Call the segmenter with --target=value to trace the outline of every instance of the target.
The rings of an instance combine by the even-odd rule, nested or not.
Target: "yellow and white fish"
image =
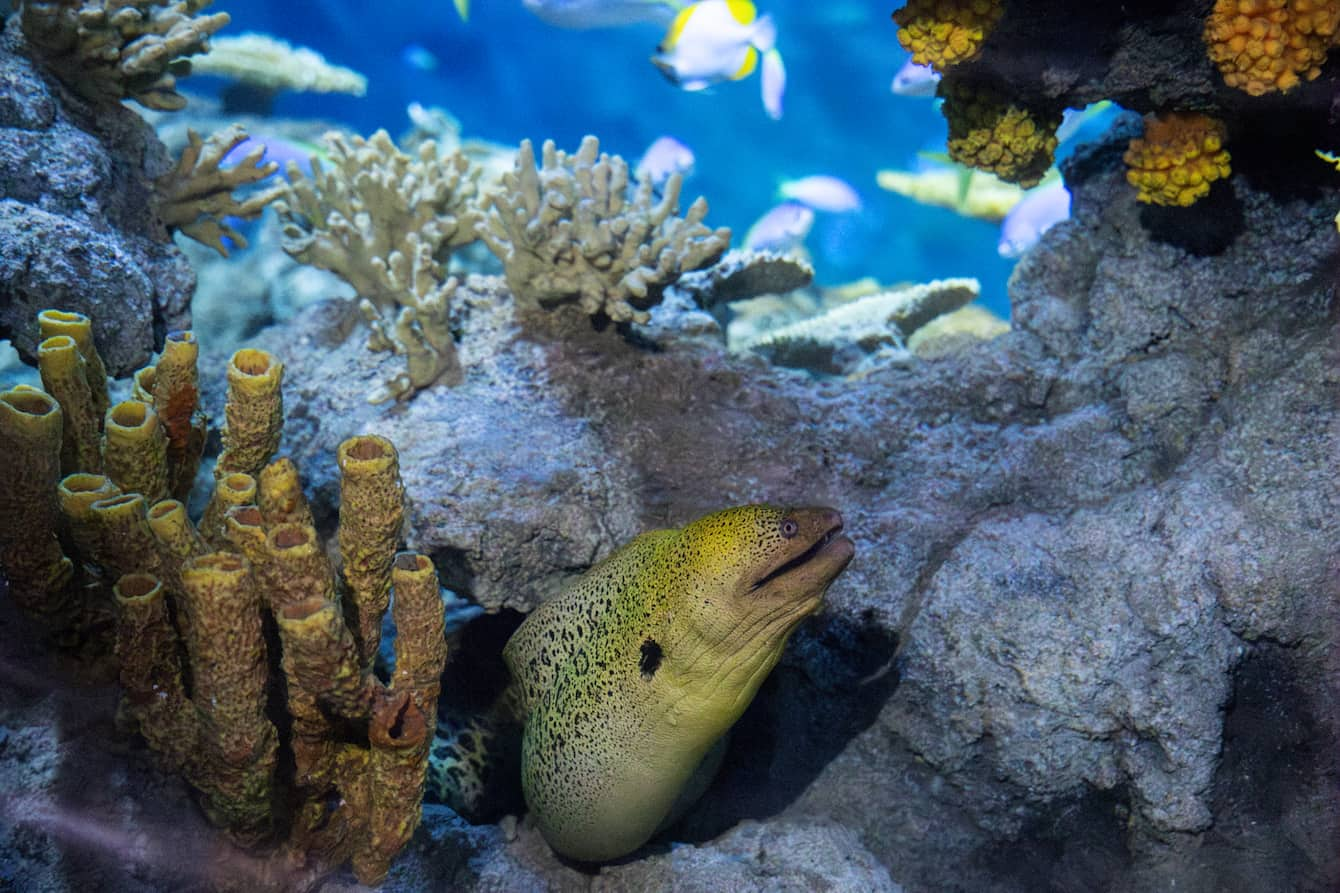
[[[727,80],[740,80],[750,75],[762,61],[761,84],[763,105],[771,118],[778,119],[782,116],[782,98],[785,87],[785,71],[780,54],[776,48],[776,27],[770,15],[757,16],[754,4],[748,0],[699,0],[681,9],[650,61],[673,83],[688,91],[698,91]]]

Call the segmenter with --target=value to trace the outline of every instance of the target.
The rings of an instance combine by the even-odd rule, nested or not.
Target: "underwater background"
[[[233,20],[228,32],[259,31],[316,49],[330,62],[355,69],[369,78],[366,97],[285,92],[274,105],[275,116],[327,118],[363,134],[384,127],[394,136],[410,126],[404,110],[411,102],[441,107],[460,120],[464,135],[513,146],[523,138],[553,141],[572,152],[586,133],[599,136],[602,150],[635,161],[656,138],[669,134],[692,148],[697,160],[684,188],[686,203],[701,194],[709,200],[708,225],[732,227],[737,247],[753,222],[778,203],[777,186],[785,180],[820,174],[840,177],[858,191],[864,207],[854,214],[819,213],[806,244],[815,260],[817,283],[833,285],[869,276],[887,285],[961,275],[980,279],[984,304],[999,315],[1009,315],[1005,284],[1014,263],[996,253],[999,226],[884,192],[874,182],[879,168],[917,168],[919,151],[943,152],[946,125],[931,97],[894,96],[889,83],[906,60],[885,6],[849,0],[819,3],[791,0],[763,4],[758,13],[773,15],[788,76],[783,119],[771,121],[760,103],[758,76],[717,85],[707,93],[689,93],[667,82],[648,61],[667,28],[654,23],[577,30],[552,26],[529,12],[519,0],[476,0],[464,22],[449,2],[333,2],[285,4],[247,0],[227,5]],[[208,78],[192,78],[191,89],[206,92]]]

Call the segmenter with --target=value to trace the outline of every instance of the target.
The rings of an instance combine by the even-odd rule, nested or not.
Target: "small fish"
[[[786,74],[780,54],[776,48],[776,27],[769,15],[758,17],[753,3],[748,0],[699,0],[679,11],[651,60],[668,80],[687,91],[701,91],[719,82],[745,79],[758,67],[762,56],[761,87],[763,104],[769,116],[775,120],[781,117]]]
[[[645,176],[659,189],[675,172],[687,177],[692,173],[695,161],[694,152],[687,146],[672,136],[661,136],[654,141],[643,154],[636,167],[635,174],[639,180]]]
[[[259,157],[266,162],[273,161],[279,164],[277,174],[283,176],[289,162],[294,162],[307,177],[311,175],[311,161],[313,156],[319,157],[322,153],[314,146],[310,146],[273,136],[249,136],[229,151],[220,162],[220,167],[226,168],[245,163],[248,155],[258,148],[262,149],[263,155]]]
[[[672,0],[522,0],[525,8],[548,24],[569,29],[584,29],[614,27],[648,22],[665,24],[686,4]]]
[[[781,198],[800,202],[815,210],[833,213],[849,213],[859,211],[862,206],[860,196],[850,184],[836,177],[828,175],[814,175],[798,179],[784,181],[779,187],[778,194]]]
[[[1043,233],[1056,224],[1069,218],[1071,197],[1062,180],[1058,178],[1027,191],[1023,197],[1005,217],[1002,222],[998,248],[1000,256],[1006,258],[1017,258],[1037,243]]]
[[[401,56],[402,61],[409,67],[424,72],[435,70],[439,63],[437,57],[429,50],[420,44],[412,43],[407,45],[402,49]]]
[[[454,6],[460,17],[464,21],[468,21],[469,15],[470,0],[454,0]]]
[[[891,85],[891,92],[898,96],[928,98],[935,97],[937,88],[941,75],[929,66],[917,64],[910,59],[894,75]]]
[[[781,253],[788,253],[800,247],[812,228],[815,219],[814,210],[796,201],[786,201],[774,207],[761,216],[749,229],[744,240],[744,248],[750,250],[763,250]]]
[[[1090,104],[1082,109],[1064,109],[1061,124],[1057,127],[1056,136],[1058,142],[1065,143],[1076,137],[1082,129],[1098,121],[1098,127],[1105,128],[1110,121],[1120,111],[1111,100],[1103,100]]]

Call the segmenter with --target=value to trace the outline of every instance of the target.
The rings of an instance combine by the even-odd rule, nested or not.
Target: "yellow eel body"
[[[666,821],[703,758],[748,706],[799,622],[817,609],[827,588],[855,554],[852,541],[842,535],[842,516],[832,509],[752,505],[715,512],[679,529],[644,533],[593,568],[566,591],[535,610],[511,637],[503,653],[525,723],[522,744],[522,783],[526,802],[547,842],[559,853],[579,861],[606,861],[626,855],[645,843]]]

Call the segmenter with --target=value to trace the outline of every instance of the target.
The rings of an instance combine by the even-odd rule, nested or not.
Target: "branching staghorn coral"
[[[143,495],[189,476],[172,467],[182,456],[194,472],[192,432],[198,427],[194,338],[176,332],[154,372],[136,377],[154,403],[126,400],[107,410],[101,459],[107,474],[79,472],[60,477],[62,405],[41,389],[20,387],[0,395],[0,448],[13,460],[0,465],[0,568],[20,608],[76,644],[86,644],[99,627],[114,640],[125,716],[164,763],[197,790],[205,814],[241,846],[266,845],[274,854],[254,882],[261,887],[306,888],[347,861],[363,884],[378,884],[418,825],[446,646],[443,609],[434,565],[421,554],[396,551],[402,523],[403,497],[395,448],[378,436],[353,437],[339,448],[344,500],[338,533],[344,569],[337,576],[315,531],[291,460],[270,461],[282,427],[281,363],[261,351],[239,351],[230,363],[225,452],[233,469],[221,471],[216,488],[217,533],[212,542],[189,520],[182,501]],[[395,673],[384,683],[372,670],[387,602],[397,624]],[[266,708],[276,691],[283,691],[292,722],[275,724]],[[75,336],[62,332],[47,339],[66,365]],[[263,634],[266,616],[274,616],[279,650]],[[62,541],[78,551],[67,557]]]
[[[1002,0],[908,0],[905,6],[892,14],[898,29],[898,40],[916,64],[931,66],[942,73],[951,67],[974,58],[1004,12]]]
[[[1335,0],[1217,0],[1205,24],[1204,39],[1210,60],[1220,69],[1226,84],[1258,97],[1271,92],[1288,92],[1303,81],[1318,78],[1328,53],[1340,40],[1340,3]]]
[[[188,131],[188,143],[175,167],[154,182],[157,215],[170,230],[176,230],[214,249],[226,258],[229,253],[224,237],[244,249],[247,245],[246,239],[226,222],[226,218],[255,219],[268,204],[284,194],[286,186],[278,185],[255,192],[240,200],[232,196],[234,189],[261,181],[275,173],[279,167],[276,162],[261,163],[265,150],[264,145],[256,144],[232,167],[222,168],[221,163],[231,150],[248,139],[245,129],[235,124],[203,141],[194,130]]]
[[[1145,116],[1144,136],[1131,140],[1124,157],[1127,167],[1127,181],[1138,189],[1138,201],[1167,206],[1189,206],[1208,193],[1212,184],[1230,174],[1230,155],[1223,147],[1227,129],[1223,122],[1200,113],[1169,113]]]
[[[85,98],[102,103],[131,99],[153,110],[177,110],[185,106],[186,99],[175,91],[177,77],[189,74],[192,66],[186,57],[208,51],[208,38],[231,20],[227,13],[200,14],[213,0],[25,0],[20,14],[22,29],[28,41],[66,85]]]
[[[329,168],[314,158],[311,178],[304,177],[294,164],[289,166],[287,195],[274,205],[283,223],[284,249],[295,259],[335,273],[355,288],[361,310],[373,325],[369,348],[390,351],[406,357],[406,371],[386,383],[385,391],[372,399],[404,398],[441,379],[458,375],[459,366],[449,324],[449,303],[456,286],[445,272],[451,251],[476,240],[478,171],[462,153],[439,159],[435,142],[424,141],[412,156],[400,151],[384,130],[367,139],[327,134]]]
[[[603,314],[616,322],[646,322],[647,311],[682,274],[711,265],[725,253],[731,235],[728,229],[711,230],[701,223],[708,210],[704,198],[696,199],[683,218],[677,216],[682,177],[672,174],[657,201],[649,181],[643,180],[629,199],[629,170],[622,157],[599,154],[598,139],[588,135],[573,156],[556,150],[552,141],[544,142],[541,166],[537,171],[532,143],[523,140],[513,171],[503,176],[502,189],[487,200],[492,211],[479,227],[479,235],[503,263],[507,281],[517,300],[547,308],[574,301],[589,315]]]

